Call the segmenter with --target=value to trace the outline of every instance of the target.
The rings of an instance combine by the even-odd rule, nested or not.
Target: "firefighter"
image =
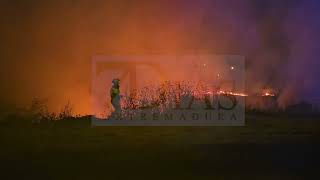
[[[113,79],[112,84],[112,86],[110,90],[111,103],[115,110],[115,113],[118,114],[121,112],[120,99],[120,80],[118,79]]]

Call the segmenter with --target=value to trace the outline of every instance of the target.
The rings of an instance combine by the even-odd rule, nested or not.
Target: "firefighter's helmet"
[[[119,85],[120,81],[120,79],[116,79],[118,78],[114,79],[113,78],[112,83],[115,85]]]

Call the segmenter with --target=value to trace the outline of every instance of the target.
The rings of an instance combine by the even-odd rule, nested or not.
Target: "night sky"
[[[1,81],[0,100],[6,104],[26,104],[34,97],[48,98],[52,106],[62,106],[68,99],[75,105],[76,111],[80,113],[89,113],[90,101],[91,57],[98,54],[113,55],[150,54],[154,53],[167,54],[175,54],[192,53],[198,50],[218,54],[238,54],[246,57],[248,87],[268,85],[280,89],[279,103],[288,104],[294,99],[301,100],[320,99],[319,59],[320,49],[320,2],[316,0],[202,0],[182,0],[178,1],[166,0],[157,1],[139,0],[116,0],[112,1],[90,0],[43,1],[39,0],[0,0],[0,20],[1,24],[0,35]]]

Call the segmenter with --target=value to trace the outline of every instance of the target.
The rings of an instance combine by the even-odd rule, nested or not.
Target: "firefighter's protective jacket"
[[[120,91],[119,88],[113,87],[110,89],[111,103],[114,99],[115,98],[120,95]]]

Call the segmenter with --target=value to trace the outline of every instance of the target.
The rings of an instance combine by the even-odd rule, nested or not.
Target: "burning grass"
[[[122,117],[133,116],[137,111],[146,109],[150,110],[154,113],[160,113],[164,114],[176,108],[180,108],[181,106],[191,108],[191,106],[196,108],[204,105],[211,106],[211,102],[213,99],[217,99],[222,96],[231,97],[233,99],[245,97],[249,96],[245,93],[227,90],[223,90],[217,86],[211,86],[204,82],[176,81],[166,81],[159,84],[151,84],[142,88],[138,90],[134,90],[129,96],[123,96],[121,99]]]

